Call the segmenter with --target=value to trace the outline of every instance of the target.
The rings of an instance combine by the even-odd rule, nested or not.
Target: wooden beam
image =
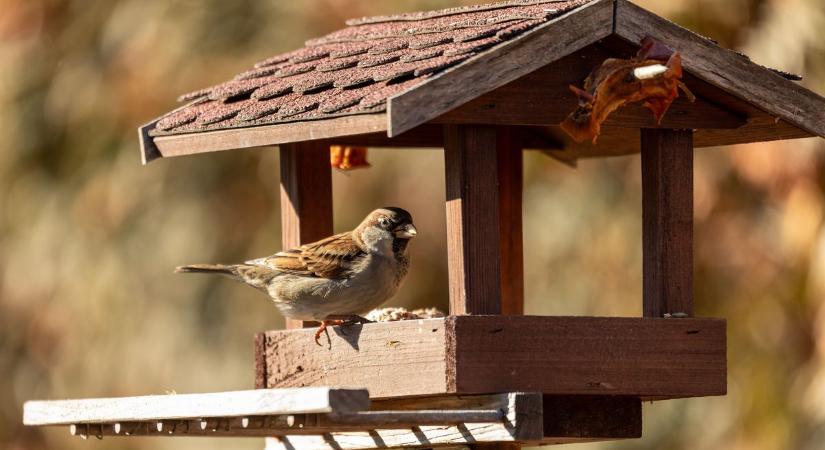
[[[677,319],[509,316],[469,316],[370,324],[331,329],[329,346],[318,347],[313,340],[313,330],[268,331],[266,352],[269,388],[308,385],[363,386],[376,398],[405,396],[525,391],[557,395],[603,395],[663,399],[726,394],[726,348],[724,319]]]
[[[447,332],[456,349],[448,367],[448,388],[457,393],[495,392],[502,390],[536,390],[548,394],[571,395],[614,395],[666,398],[715,395],[722,395],[726,392],[725,327],[724,321],[709,319],[669,319],[511,316],[488,316],[479,318],[468,316],[455,316],[447,319]]]
[[[598,0],[555,18],[515,39],[502,44],[461,64],[459,68],[446,71],[436,75],[412,89],[403,92],[388,99],[388,136],[395,136],[433,119],[483,94],[502,86],[560,58],[610,35],[613,27],[613,0]]]
[[[518,131],[511,128],[499,127],[496,135],[499,208],[499,241],[501,280],[501,314],[524,314],[524,277],[522,219],[523,161],[522,146]]]
[[[313,142],[287,144],[280,146],[281,201],[282,245],[285,250],[319,240],[333,234],[332,199],[332,185],[329,149],[324,143]],[[312,322],[291,321],[287,320],[287,328],[300,327],[304,325],[311,326]]]
[[[444,133],[442,124],[428,123],[393,138],[387,137],[385,133],[379,133],[349,136],[323,141],[331,145],[359,146],[375,148],[385,147],[390,148],[435,148],[444,149]],[[564,143],[547,133],[547,126],[516,126],[508,128],[524,150],[559,150],[564,148]]]
[[[643,199],[643,309],[644,317],[662,317],[666,314],[693,315],[693,149],[692,141],[693,132],[689,130],[642,129],[641,134],[641,148]]]
[[[264,389],[216,393],[161,395],[132,397],[44,401],[29,401],[24,404],[24,425],[69,425],[84,422],[97,422],[106,423],[173,419],[223,417],[235,417],[260,415],[341,412],[352,412],[366,410],[369,406],[369,393],[363,389],[332,389],[324,387],[307,387],[303,388],[269,390]]]
[[[500,203],[498,183],[497,135],[495,127],[464,125],[454,126],[445,126],[445,151],[447,232],[450,314],[501,314],[501,277],[500,220]]]
[[[266,347],[266,337],[265,333],[257,333],[254,337],[253,355],[255,371],[254,386],[257,389],[261,389],[266,388],[267,371],[265,355]]]
[[[642,437],[642,407],[640,399],[631,397],[601,396],[554,396],[548,395],[543,398],[544,410],[544,436],[561,436],[576,437],[582,439],[603,439],[609,436],[638,438]]]
[[[254,127],[240,128],[185,134],[155,136],[152,140],[163,157],[178,156],[226,150],[250,148],[327,139],[331,138],[380,132],[386,130],[387,116],[383,113],[335,117],[337,118],[311,121],[284,123]]]
[[[813,134],[825,137],[825,98],[730,50],[722,48],[712,41],[677,25],[625,0],[616,0],[615,34],[635,45],[639,44],[644,37],[649,36],[680,52],[684,69],[694,75],[721,89],[731,93],[780,118]]]
[[[444,343],[444,320],[429,319],[417,321],[387,322],[376,328],[372,324],[329,328],[330,343],[322,347],[316,345],[311,330],[292,330],[285,332],[266,332],[265,364],[267,368],[267,388],[306,385],[361,386],[370,380],[371,394],[382,397],[400,395],[409,392],[415,395],[435,395],[446,393],[446,349]],[[382,366],[380,376],[375,369]]]

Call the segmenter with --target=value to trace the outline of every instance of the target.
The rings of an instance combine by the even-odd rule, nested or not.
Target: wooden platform
[[[726,394],[726,321],[718,319],[674,318],[670,319],[512,316],[451,316],[447,318],[333,327],[328,340],[322,336],[323,347],[315,344],[312,329],[270,331],[259,335],[256,356],[258,387],[338,386],[367,388],[374,399],[407,396],[527,391],[555,395],[596,395],[627,396],[650,400],[719,395]]]
[[[633,438],[641,436],[641,401],[626,397],[550,397],[537,393],[512,393],[472,396],[426,397],[374,401],[371,405],[367,390],[315,388],[269,389],[218,393],[26,402],[23,421],[28,425],[69,425],[71,435],[88,438],[151,436],[272,437],[269,448],[328,450],[436,446],[500,442],[540,444]]]

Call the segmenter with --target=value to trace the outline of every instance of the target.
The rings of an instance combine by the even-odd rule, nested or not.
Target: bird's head
[[[417,235],[417,229],[413,224],[411,214],[403,209],[395,207],[385,207],[373,210],[354,231],[355,238],[371,251],[386,252],[402,250],[406,250],[406,245],[410,239]]]

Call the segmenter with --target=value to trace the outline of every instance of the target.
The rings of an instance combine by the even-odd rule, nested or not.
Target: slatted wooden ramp
[[[419,397],[370,401],[368,390],[362,389],[314,388],[270,389],[214,393],[27,402],[24,407],[24,424],[32,426],[68,426],[72,435],[87,438],[154,436],[268,437],[267,448],[297,450],[311,449],[328,450],[410,447],[438,447],[482,443],[501,443],[546,444],[634,438],[641,436],[641,404],[639,399],[630,397],[546,396],[539,393],[507,393],[490,395]]]

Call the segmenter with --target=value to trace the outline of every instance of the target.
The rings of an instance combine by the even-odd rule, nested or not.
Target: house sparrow
[[[352,231],[342,233],[292,249],[281,251],[271,256],[231,265],[196,264],[175,268],[177,273],[218,273],[248,284],[268,294],[285,318],[308,321],[313,320],[323,323],[315,335],[316,344],[328,325],[357,321],[364,322],[362,316],[394,295],[409,269],[408,243],[417,233],[410,214],[401,208],[385,207],[373,211]]]

